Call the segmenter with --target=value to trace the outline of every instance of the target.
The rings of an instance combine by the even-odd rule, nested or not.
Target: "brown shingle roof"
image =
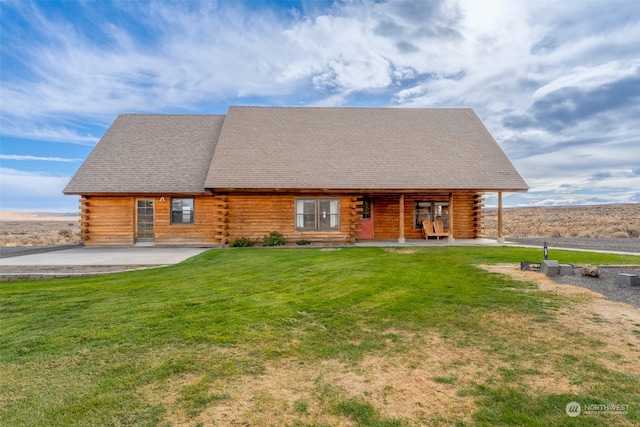
[[[204,191],[204,183],[225,115],[165,115],[123,114],[116,119],[63,191],[66,194],[117,193],[133,192],[138,193],[191,193]]]
[[[526,191],[527,185],[472,109],[323,108],[295,107],[230,107],[221,133],[205,183],[207,189],[407,189],[458,189]]]

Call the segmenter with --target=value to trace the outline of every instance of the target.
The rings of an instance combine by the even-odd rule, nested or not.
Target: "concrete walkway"
[[[0,259],[0,269],[4,266],[82,266],[92,265],[96,266],[119,265],[135,265],[139,266],[150,265],[154,266],[175,264],[208,250],[208,248],[146,247],[74,247],[74,248],[49,252],[11,257]]]

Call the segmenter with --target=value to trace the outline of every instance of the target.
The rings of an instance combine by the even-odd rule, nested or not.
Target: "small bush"
[[[557,227],[555,227],[549,232],[548,237],[556,238],[560,238],[563,237],[563,232],[564,232],[563,228]]]
[[[629,233],[624,231],[617,231],[613,233],[612,232],[612,237],[615,238],[627,238],[629,237]]]
[[[633,227],[629,227],[628,229],[628,233],[630,238],[640,238],[640,227],[635,228]]]
[[[271,231],[268,235],[263,238],[262,242],[262,246],[281,246],[286,244],[286,242],[284,236],[280,233],[276,231]]]
[[[230,247],[250,247],[255,245],[252,241],[245,237],[239,237],[241,238],[237,238],[230,243]]]
[[[295,242],[297,243],[295,244],[300,245],[311,245],[311,241],[304,239],[302,239]]]

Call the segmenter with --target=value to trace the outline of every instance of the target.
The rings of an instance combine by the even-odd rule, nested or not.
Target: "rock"
[[[575,273],[573,265],[567,264],[560,264],[559,270],[558,274],[562,276],[565,275],[575,275]]]
[[[581,267],[581,274],[582,276],[593,277],[600,277],[600,275],[598,267],[587,265]]]
[[[545,275],[550,276],[558,275],[559,274],[560,266],[557,260],[544,260],[541,265],[541,270]]]
[[[614,285],[630,286],[636,286],[640,285],[640,278],[637,274],[623,273],[619,273],[616,277],[614,281]]]

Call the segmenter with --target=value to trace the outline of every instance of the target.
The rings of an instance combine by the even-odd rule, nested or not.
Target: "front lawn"
[[[535,283],[481,270],[477,265],[541,260],[542,250],[519,248],[368,248],[340,247],[212,250],[171,267],[88,278],[0,283],[0,426],[223,425],[329,426],[334,425],[390,426],[445,425],[639,425],[640,412],[640,311],[626,307],[618,318],[592,312],[595,303],[606,304],[587,294],[541,291]],[[553,257],[563,263],[640,264],[640,257],[555,251]],[[572,400],[581,404],[582,414],[570,418],[564,409]]]

